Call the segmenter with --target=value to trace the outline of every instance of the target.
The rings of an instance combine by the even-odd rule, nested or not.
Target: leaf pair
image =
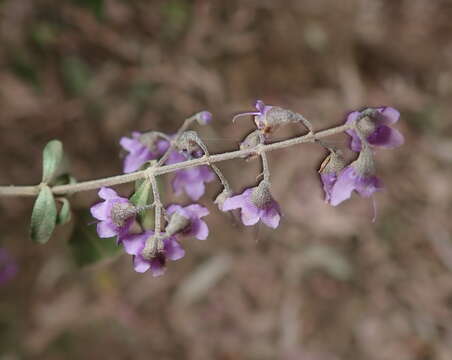
[[[51,236],[57,224],[63,224],[68,222],[71,217],[70,202],[65,198],[58,198],[62,203],[60,212],[58,214],[55,198],[48,184],[71,182],[75,181],[71,177],[64,173],[64,155],[62,143],[57,140],[52,140],[46,146],[43,151],[43,170],[42,181],[39,192],[32,211],[30,235],[32,240],[39,243],[46,243]]]

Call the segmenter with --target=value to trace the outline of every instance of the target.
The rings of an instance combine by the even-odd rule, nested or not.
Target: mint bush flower
[[[147,161],[156,159],[163,155],[169,146],[169,142],[160,138],[159,136],[152,133],[152,132],[144,134],[137,132],[132,132],[132,138],[124,137],[120,138],[120,144],[128,153],[124,160],[123,171],[124,173],[128,173],[136,171]]]
[[[325,195],[325,202],[330,203],[331,199],[331,195],[333,187],[336,182],[338,177],[338,173],[345,167],[345,162],[340,152],[336,150],[330,150],[330,153],[327,157],[322,163],[319,171]]]
[[[18,269],[17,263],[14,260],[11,256],[7,251],[6,249],[2,248],[0,248],[0,286],[5,284],[11,280],[16,276]]]
[[[103,186],[98,193],[99,197],[105,200],[92,206],[90,209],[92,216],[98,220],[97,231],[99,237],[104,238],[118,236],[118,240],[122,236],[127,233],[135,218],[137,211],[136,207],[126,198],[121,197],[112,189]]]
[[[154,277],[163,275],[166,269],[166,264],[167,260],[175,261],[180,259],[185,256],[185,252],[174,236],[170,236],[163,239],[163,249],[154,256],[149,258],[143,254],[147,240],[154,236],[154,231],[149,230],[139,234],[129,234],[121,238],[125,251],[129,254],[133,255],[133,259],[134,269],[136,272],[143,273],[149,269]]]
[[[184,207],[174,204],[167,207],[167,214],[172,216],[166,228],[166,234],[170,236],[177,234],[188,236],[193,236],[200,240],[204,240],[208,237],[209,231],[207,224],[200,218],[209,215],[209,210],[206,208],[198,204],[194,204]]]
[[[370,145],[377,147],[388,148],[388,149],[398,147],[404,143],[404,137],[399,131],[389,126],[396,123],[400,117],[399,111],[391,107],[380,107],[378,108],[369,108],[362,111],[355,111],[350,113],[347,117],[346,124],[351,124],[356,122],[356,126]],[[347,132],[351,137],[350,147],[353,151],[358,152],[361,150],[361,141],[355,130],[347,130]]]
[[[234,122],[237,118],[244,116],[253,115],[255,123],[258,129],[264,129],[266,126],[265,118],[268,111],[273,108],[273,106],[265,105],[265,103],[261,100],[257,100],[255,104],[256,111],[240,113],[236,115],[232,118]]]
[[[256,187],[246,189],[243,193],[229,198],[224,201],[222,207],[222,211],[229,211],[235,209],[241,209],[241,218],[244,225],[249,226],[254,225],[261,220],[263,223],[272,228],[277,228],[279,224],[281,214],[279,205],[273,198],[270,192],[269,184],[265,181],[261,181],[261,183]]]
[[[373,154],[367,145],[360,153],[358,159],[348,166],[343,169],[338,175],[331,189],[328,201],[332,206],[336,206],[350,198],[353,191],[357,192],[364,197],[370,197],[377,191],[381,190],[383,186],[380,180],[375,176],[375,172],[373,158]]]
[[[209,167],[205,165],[200,165],[189,169],[177,170],[172,181],[172,188],[176,195],[181,195],[183,190],[194,202],[198,200],[205,194],[205,184],[215,180],[215,175]],[[178,163],[187,160],[187,156],[177,152],[173,152],[166,163],[170,164]],[[199,156],[201,154],[195,154],[195,156]]]

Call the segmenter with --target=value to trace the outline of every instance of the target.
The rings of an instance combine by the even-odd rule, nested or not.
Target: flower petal
[[[375,176],[369,176],[371,177],[366,177],[358,178],[356,182],[356,190],[360,195],[364,197],[368,197],[372,196],[373,193],[382,189],[383,185],[379,179]]]
[[[192,228],[190,232],[191,234],[199,240],[206,240],[209,234],[209,230],[207,225],[203,220],[197,219],[196,220],[192,222]]]
[[[350,124],[357,120],[360,115],[360,112],[358,111],[353,111],[348,114],[346,119],[345,124]]]
[[[97,232],[100,238],[109,238],[117,235],[117,230],[115,226],[111,223],[108,221],[102,221],[97,224]]]
[[[352,192],[355,188],[355,182],[357,176],[354,169],[349,166],[344,169],[339,175],[337,180],[332,189],[330,203],[331,205],[336,206],[342,202],[350,198]]]
[[[260,219],[259,214],[259,209],[256,207],[250,204],[246,204],[246,205],[242,207],[241,214],[241,218],[244,225],[249,226],[255,225],[259,220]]]
[[[166,266],[163,264],[157,259],[152,259],[151,262],[151,272],[153,277],[161,276],[165,273],[166,269]]]
[[[262,222],[268,226],[274,229],[278,227],[280,220],[280,215],[276,208],[272,207],[269,207],[271,208],[265,210],[261,217]]]
[[[208,215],[209,214],[209,210],[205,207],[198,204],[192,204],[184,208],[191,215],[200,218]]]
[[[348,130],[347,129],[346,133],[351,136],[350,143],[350,149],[353,151],[357,152],[361,151],[361,141],[358,136],[355,130],[350,130],[352,129]]]
[[[134,270],[137,272],[142,273],[146,272],[151,266],[151,264],[149,260],[144,259],[141,255],[136,255],[138,256],[134,256],[133,261],[134,266]]]
[[[127,253],[133,255],[139,255],[143,249],[145,245],[146,240],[151,236],[152,236],[153,232],[148,231],[141,234],[129,234],[120,238],[120,241],[123,245],[126,252]]]
[[[135,139],[131,139],[127,137],[122,137],[119,142],[122,147],[126,150],[130,152],[135,152],[139,150],[144,145],[139,142],[139,141]]]
[[[95,218],[102,221],[103,220],[107,220],[107,219],[110,215],[112,206],[111,202],[107,201],[103,201],[93,205],[90,209],[91,215]]]
[[[380,125],[376,129],[367,139],[370,144],[374,146],[379,146],[385,148],[389,148],[387,149],[394,148],[400,146],[404,143],[404,138],[402,134],[397,130],[392,128],[385,125]]]
[[[333,186],[337,179],[337,177],[336,173],[323,173],[320,175],[323,186],[324,194],[325,192],[325,202],[329,202],[331,198],[331,193]]]
[[[200,181],[201,182],[198,182],[187,184],[184,187],[186,193],[192,200],[196,201],[200,199],[205,192],[205,187],[204,182]]]
[[[164,239],[164,243],[165,255],[168,259],[173,260],[173,261],[181,259],[185,255],[185,251],[177,241],[174,237],[169,237],[171,238]]]
[[[170,215],[182,209],[182,206],[181,206],[177,204],[172,204],[167,207],[167,213]]]
[[[244,194],[238,194],[240,195],[233,196],[225,200],[222,207],[222,211],[229,211],[235,209],[240,208],[245,205],[245,201]]]
[[[400,116],[400,112],[394,108],[390,107],[384,107],[380,109],[379,108],[380,113],[384,116],[384,119],[382,123],[388,125],[396,123],[399,120]]]
[[[119,197],[115,190],[112,189],[107,187],[103,187],[99,190],[98,195],[99,197],[105,200],[109,199],[113,199]]]

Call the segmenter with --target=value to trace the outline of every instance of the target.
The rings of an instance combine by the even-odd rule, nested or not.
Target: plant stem
[[[143,170],[128,174],[119,175],[111,177],[86,181],[74,184],[61,185],[50,187],[54,195],[64,195],[84,191],[94,190],[104,186],[107,187],[132,182],[150,175],[157,176],[174,172],[178,170],[230,160],[258,153],[262,153],[293,146],[298,144],[312,142],[316,140],[344,132],[351,127],[346,124],[317,132],[314,134],[309,134],[265,145],[259,145],[255,148],[246,149],[216,154],[182,162],[163,166],[157,166]],[[34,196],[38,194],[40,188],[38,184],[35,186],[0,186],[0,196]]]

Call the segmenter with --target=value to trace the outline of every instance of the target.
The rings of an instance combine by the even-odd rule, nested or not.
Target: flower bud
[[[196,115],[196,121],[201,125],[205,125],[209,124],[212,120],[212,113],[211,113],[207,111],[202,111]]]

